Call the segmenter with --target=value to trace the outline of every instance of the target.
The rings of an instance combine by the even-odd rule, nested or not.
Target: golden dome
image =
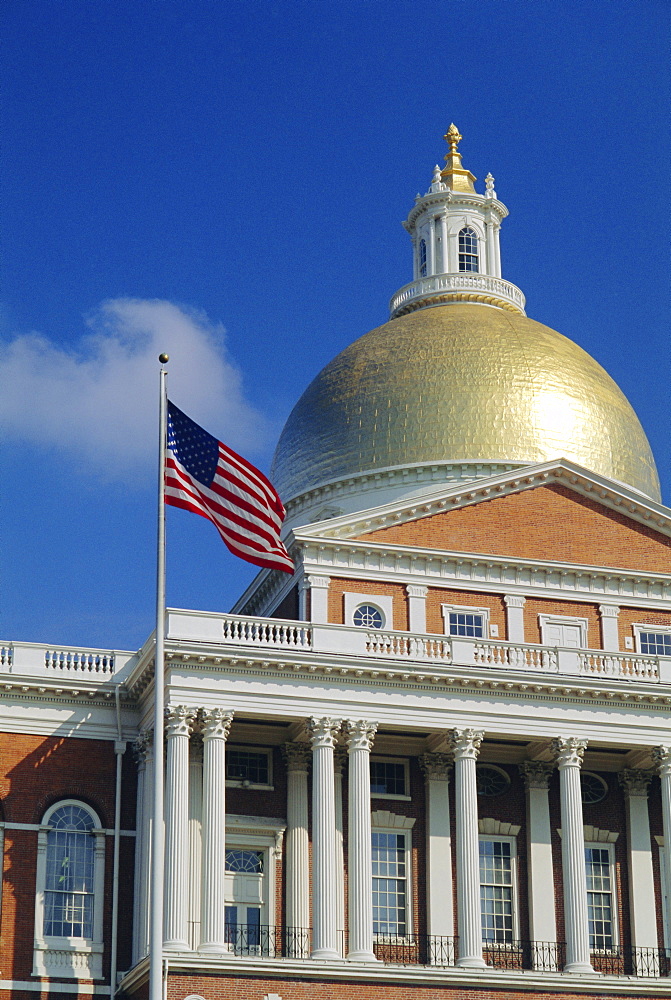
[[[288,418],[277,447],[271,475],[285,502],[323,484],[385,469],[436,463],[536,463],[563,457],[603,476],[624,483],[654,499],[660,499],[658,476],[648,441],[628,400],[601,366],[574,342],[540,323],[504,310],[476,304],[453,304],[422,309],[395,319],[367,333],[340,353],[311,383]]]

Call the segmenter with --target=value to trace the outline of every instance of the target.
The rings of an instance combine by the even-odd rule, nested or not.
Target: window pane
[[[590,940],[590,948],[597,951],[610,950],[613,946],[613,920],[612,905],[613,901],[610,866],[610,852],[604,848],[585,848],[588,907],[588,916]]]
[[[267,753],[242,750],[232,748],[227,750],[226,757],[226,774],[228,779],[248,781],[252,784],[269,784],[269,759]]]
[[[261,852],[245,850],[231,850],[226,852],[226,871],[231,872],[263,873],[263,856]]]
[[[466,612],[450,612],[448,621],[449,635],[484,638],[484,616],[481,614]]]
[[[640,647],[643,654],[654,655],[671,656],[671,633],[640,632]]]
[[[87,938],[93,938],[93,898],[95,859],[95,840],[89,831],[94,828],[94,819],[84,808],[74,805],[66,805],[55,811],[49,822],[51,828],[47,835],[44,926],[44,936]]]
[[[371,785],[371,795],[406,795],[405,772],[405,767],[403,763],[371,761],[370,765]]]
[[[395,936],[404,936],[406,932],[406,881],[405,838],[403,834],[380,833],[374,832],[372,836],[373,870],[373,929],[376,934]]]
[[[357,626],[371,628],[382,628],[384,624],[383,614],[377,608],[371,605],[365,604],[360,606],[354,611],[353,618],[353,623]]]
[[[480,882],[482,933],[483,942],[511,943],[513,939],[513,905],[512,860],[511,843],[504,841],[480,840]]]

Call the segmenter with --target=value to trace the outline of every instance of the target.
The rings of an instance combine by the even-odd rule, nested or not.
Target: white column
[[[202,726],[204,757],[203,769],[202,874],[201,951],[216,952],[225,950],[225,897],[224,892],[225,870],[225,831],[226,823],[225,800],[225,745],[234,713],[219,708],[202,711]]]
[[[329,718],[312,718],[310,726],[313,760],[312,830],[313,850],[313,940],[312,957],[318,959],[337,959],[336,908],[335,839],[335,796],[333,751],[341,724],[340,720]]]
[[[494,234],[495,256],[496,261],[495,265],[496,269],[494,276],[500,278],[501,278],[501,264],[500,241],[500,225],[494,224]]]
[[[663,745],[652,748],[652,755],[657,767],[661,782],[664,849],[664,861],[667,905],[671,911],[671,745]],[[667,912],[667,927],[671,927],[671,912]]]
[[[580,770],[587,741],[574,737],[554,739],[552,745],[560,775],[560,789],[562,836],[562,862],[566,956],[565,972],[589,973],[594,971],[590,961],[590,956],[582,804],[580,780]]]
[[[349,757],[349,785],[348,862],[349,938],[348,961],[375,962],[376,958],[373,951],[372,861],[371,803],[370,794],[370,755],[377,724],[362,720],[348,720],[346,724],[346,740]]]
[[[165,712],[166,764],[165,816],[166,830],[164,880],[164,947],[168,950],[185,950],[188,946],[187,918],[188,882],[188,775],[189,733],[196,714],[193,710],[182,705],[167,707]]]
[[[442,272],[447,274],[449,266],[448,241],[447,219],[447,215],[443,214],[440,218],[441,237],[442,255]]]
[[[311,575],[307,578],[310,589],[310,621],[315,623],[324,624],[328,622],[328,594],[330,582],[330,577],[326,576],[315,576]]]
[[[308,605],[310,586],[307,576],[302,576],[298,584],[298,619],[301,621],[305,621],[309,620]]]
[[[549,801],[549,782],[553,769],[552,765],[539,761],[526,761],[519,766],[526,789],[527,867],[529,919],[529,938],[535,945],[534,955],[539,968],[547,971],[556,969],[558,964],[554,882]]]
[[[487,275],[496,276],[496,255],[494,229],[494,224],[491,220],[486,222],[486,239],[487,261]]]
[[[136,743],[138,750],[144,757],[145,765],[142,792],[142,829],[140,841],[137,881],[139,897],[137,911],[138,922],[137,937],[137,959],[141,959],[147,954],[149,941],[150,893],[151,886],[150,880],[152,831],[153,825],[153,799],[154,765],[153,731],[145,730],[140,735]],[[138,858],[138,849],[136,845],[136,858]]]
[[[634,948],[651,949],[642,958],[641,967],[638,971],[643,974],[650,971],[651,959],[656,957],[657,941],[656,909],[654,888],[648,802],[648,787],[653,774],[650,770],[625,769],[618,776],[625,795],[627,814],[627,838],[629,885],[631,943]],[[634,956],[634,968],[638,967]]]
[[[600,604],[599,609],[601,623],[602,645],[604,650],[617,652],[620,648],[619,642],[618,619],[620,608],[614,605]]]
[[[406,585],[406,590],[408,598],[408,612],[409,632],[426,633],[426,598],[429,588],[425,586],[413,585]]]
[[[435,249],[435,224],[434,219],[430,219],[428,225],[428,237],[426,241],[427,245],[427,276],[431,276],[435,274],[435,262],[436,258]]]
[[[513,595],[504,595],[504,602],[506,606],[507,641],[525,643],[524,611],[524,607],[526,600],[525,596]]]
[[[486,964],[482,956],[482,939],[480,891],[479,844],[476,781],[476,761],[484,733],[470,729],[455,730],[450,733],[449,739],[455,765],[456,856],[457,864],[457,911],[459,946],[459,957],[456,964],[462,967],[483,968]]]
[[[345,887],[343,799],[343,768],[348,756],[347,748],[339,745],[334,748],[334,777],[335,799],[335,830],[336,844],[335,849],[336,871],[336,918],[337,944],[340,955],[344,954],[346,921],[345,916]]]
[[[152,733],[146,730],[139,734],[134,746],[138,768],[134,885],[132,959],[135,965],[146,953],[146,935],[148,876],[148,854],[149,846],[147,839],[150,835],[148,828],[151,814],[147,804],[151,801],[152,791],[147,791],[148,780],[153,781],[153,777],[148,773],[147,764],[148,759],[153,758]]]
[[[285,923],[289,956],[303,957],[302,932],[307,932],[310,926],[309,850],[308,831],[308,775],[311,750],[309,743],[291,742],[283,745],[282,750],[287,769],[287,818],[286,841],[286,904]]]
[[[451,757],[445,753],[426,753],[419,759],[425,777],[427,818],[426,831],[427,854],[426,858],[427,912],[428,934],[433,938],[452,938],[454,934],[454,922],[452,880],[452,859],[449,796],[449,774],[451,766]],[[430,959],[440,959],[443,954],[449,954],[451,942],[433,942],[430,951]]]
[[[189,774],[189,896],[188,908],[189,940],[191,949],[196,950],[200,944],[201,899],[202,873],[202,818],[203,796],[203,745],[201,737],[191,740],[190,747]]]

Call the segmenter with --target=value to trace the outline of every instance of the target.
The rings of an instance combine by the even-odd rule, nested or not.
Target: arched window
[[[425,277],[427,273],[427,248],[425,240],[421,238],[419,248],[419,272],[421,277]]]
[[[470,227],[466,226],[459,231],[459,272],[479,272],[478,241],[477,233]]]
[[[38,838],[38,852],[35,935],[34,974],[79,977],[85,968],[94,978],[102,974],[102,924],[104,873],[104,849],[105,833],[95,812],[88,805],[76,800],[64,800],[53,805],[44,816]]]
[[[354,610],[353,618],[353,622],[355,626],[379,629],[384,627],[384,618],[382,613],[376,606],[369,604],[362,604]]]

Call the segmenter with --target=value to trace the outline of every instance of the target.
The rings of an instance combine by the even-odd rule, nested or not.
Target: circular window
[[[580,777],[581,789],[581,796],[583,804],[594,804],[603,800],[608,793],[608,787],[605,781],[596,774],[589,772],[582,772]]]
[[[506,772],[498,768],[491,766],[479,766],[476,770],[476,780],[477,794],[480,796],[492,797],[500,795],[507,791],[510,785],[510,778]]]
[[[380,610],[375,606],[368,604],[362,604],[355,609],[353,616],[353,621],[354,625],[369,628],[382,628],[384,625],[384,618]]]

